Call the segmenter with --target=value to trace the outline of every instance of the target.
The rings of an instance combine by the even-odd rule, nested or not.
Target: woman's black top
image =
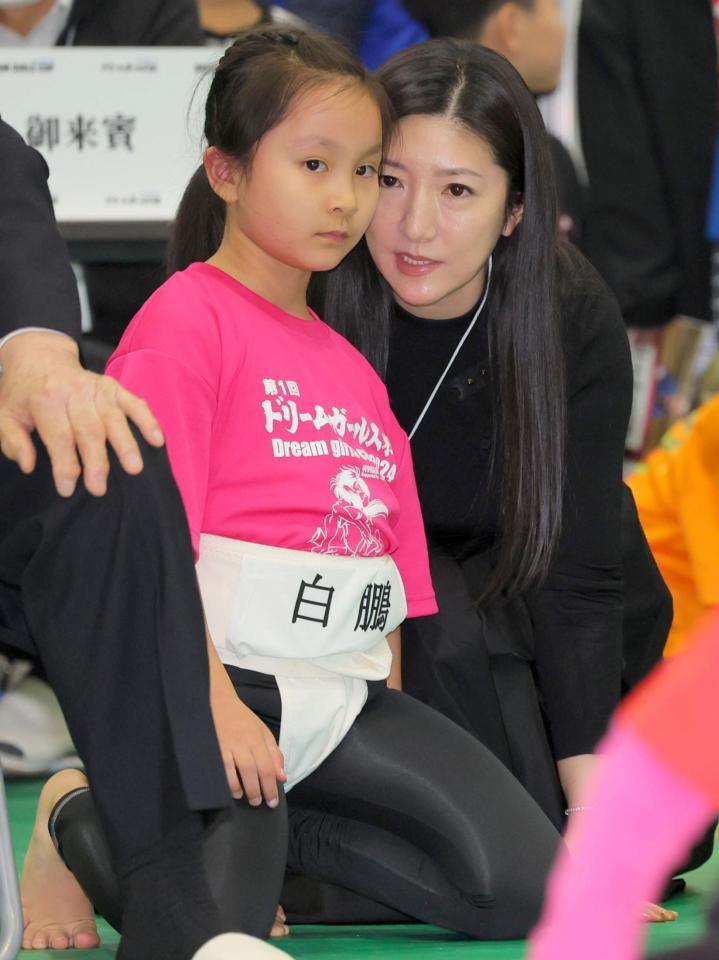
[[[535,629],[535,667],[556,759],[592,752],[620,696],[622,624],[621,504],[623,448],[631,402],[632,374],[625,328],[616,301],[594,271],[584,264],[562,288],[561,315],[565,353],[568,406],[562,534],[551,570],[542,586],[525,597]],[[501,461],[496,462],[495,483],[490,482],[492,453],[499,457],[497,438],[502,425],[489,353],[488,316],[480,316],[410,444],[427,534],[434,540],[472,543],[474,549],[490,548],[498,532]],[[453,320],[431,321],[414,317],[397,306],[392,327],[387,384],[393,408],[403,428],[409,433],[475,311]]]

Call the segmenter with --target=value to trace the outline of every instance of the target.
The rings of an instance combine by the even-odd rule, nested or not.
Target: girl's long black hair
[[[493,461],[493,470],[500,469],[500,530],[493,576],[484,596],[519,593],[539,585],[547,572],[561,532],[566,409],[564,361],[558,307],[560,256],[557,244],[557,205],[548,139],[536,103],[518,73],[502,56],[472,43],[444,38],[409,48],[392,58],[377,72],[398,118],[421,114],[448,117],[489,144],[496,162],[508,175],[507,215],[521,203],[522,221],[509,238],[500,237],[494,256],[492,286],[487,307],[491,362],[497,390],[500,456]],[[324,319],[352,341],[383,376],[387,364],[390,324],[394,306],[392,291],[374,267],[364,240],[333,272],[314,276],[310,298]]]
[[[244,30],[226,51],[215,70],[205,106],[204,136],[207,146],[215,146],[236,162],[245,173],[250,171],[255,152],[261,139],[287,116],[298,96],[321,84],[334,83],[362,86],[374,98],[380,111],[385,142],[391,131],[393,119],[387,96],[379,81],[371,75],[346,47],[326,35],[282,26],[263,26]],[[225,203],[211,188],[204,167],[200,166],[191,179],[183,195],[173,227],[167,257],[168,275],[183,269],[193,262],[206,260],[216,252],[223,238],[226,212]]]

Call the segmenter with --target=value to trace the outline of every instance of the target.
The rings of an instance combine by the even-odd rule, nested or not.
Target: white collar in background
[[[0,24],[0,47],[54,47],[66,25],[74,0],[55,0],[55,4],[41,21],[25,36],[20,35]]]

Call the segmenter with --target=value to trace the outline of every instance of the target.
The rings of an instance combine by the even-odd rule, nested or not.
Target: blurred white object
[[[55,771],[65,766],[75,766],[79,764],[63,715],[56,697],[47,683],[34,676],[29,676],[3,695],[0,701],[0,762],[6,775],[37,775]]]
[[[561,11],[566,27],[566,37],[560,81],[557,90],[538,99],[539,106],[548,130],[561,140],[570,152],[581,179],[586,180],[586,168],[582,152],[579,128],[576,91],[577,61],[577,41],[581,7],[581,0],[560,0]]]
[[[81,328],[83,334],[91,332],[93,328],[93,324],[92,313],[83,264],[76,262],[72,262],[71,266],[75,275],[81,312]]]
[[[287,954],[263,941],[244,934],[234,933],[227,933],[214,938],[204,945],[199,951],[194,954],[193,960],[276,960],[287,959]]]
[[[0,960],[14,960],[19,955],[24,928],[20,894],[17,875],[2,772],[0,770]]]

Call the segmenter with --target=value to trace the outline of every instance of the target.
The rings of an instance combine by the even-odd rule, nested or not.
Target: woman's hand
[[[278,783],[286,780],[283,756],[270,730],[239,698],[230,684],[229,689],[214,690],[211,695],[211,707],[221,753],[230,789],[234,798],[238,799],[245,795],[252,806],[259,806],[264,799],[270,808],[277,807],[279,800]]]
[[[591,808],[582,806],[596,769],[598,760],[597,756],[587,754],[558,761],[558,770],[569,809],[575,811],[569,814],[568,828],[564,838],[571,855],[573,844],[575,820],[591,814]],[[641,916],[644,921],[656,923],[671,922],[678,918],[678,912],[648,902],[643,905]]]

